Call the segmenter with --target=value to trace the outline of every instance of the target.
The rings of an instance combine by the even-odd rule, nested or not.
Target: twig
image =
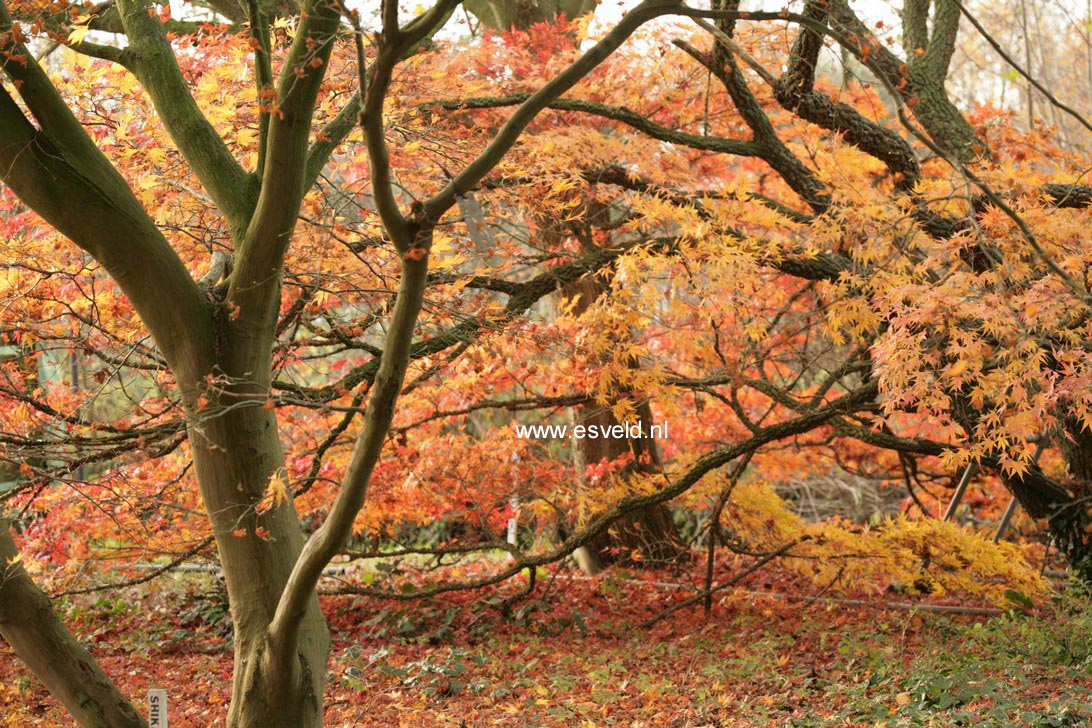
[[[714,587],[705,589],[695,596],[673,605],[667,608],[657,615],[639,624],[637,628],[644,629],[650,627],[676,611],[704,600],[712,594],[716,592],[735,585],[774,559],[785,554],[793,547],[805,540],[811,540],[808,535],[785,544],[774,551],[768,553],[751,565],[728,580]]]
[[[871,601],[867,600],[828,597],[818,601],[833,605],[842,605],[852,607],[867,607],[871,608],[910,611],[918,611],[969,615],[998,616],[1004,614],[1005,610],[996,608],[955,605],[931,604],[922,604],[903,602]],[[753,597],[787,601],[814,601],[814,597],[772,592],[745,591],[740,593]]]
[[[186,560],[206,548],[214,539],[210,536],[201,541],[166,564],[159,566],[145,574],[128,580],[63,591],[51,595],[53,599],[68,596],[93,593],[129,587],[152,581],[166,572],[176,569]]]
[[[720,532],[720,517],[739,479],[745,471],[753,455],[753,451],[746,454],[733,470],[719,497],[715,507],[708,520],[708,542],[705,584],[705,600],[704,609],[706,616],[710,614],[712,607],[712,593],[716,547]]]

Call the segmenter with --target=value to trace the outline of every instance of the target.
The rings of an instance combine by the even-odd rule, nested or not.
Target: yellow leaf
[[[279,505],[288,499],[287,485],[283,476],[284,472],[283,469],[277,471],[271,476],[267,490],[273,501],[274,505]]]
[[[82,42],[89,30],[89,25],[76,25],[70,32],[68,36],[68,41],[73,44],[78,44]]]
[[[955,378],[967,370],[968,366],[968,362],[965,360],[959,360],[946,370],[944,376],[950,379]]]

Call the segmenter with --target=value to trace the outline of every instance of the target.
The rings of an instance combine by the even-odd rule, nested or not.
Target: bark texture
[[[87,728],[134,728],[146,726],[145,720],[102,670],[88,651],[66,628],[57,615],[48,596],[34,584],[18,559],[18,552],[5,519],[0,519],[0,634],[62,704],[80,726]]]
[[[1051,511],[1038,516],[1047,518],[1051,537],[1066,556],[1071,574],[1087,585],[1092,585],[1092,509],[1089,504],[1089,497],[1092,493],[1092,434],[1073,418],[1065,420],[1065,432],[1055,439],[1065,459],[1072,481],[1069,489],[1073,491],[1065,501],[1055,504]]]
[[[578,564],[588,575],[595,575],[611,563],[632,567],[660,567],[685,560],[687,552],[677,533],[677,529],[665,504],[657,503],[633,510],[593,537],[591,541],[573,554]],[[632,461],[617,477],[638,473],[654,473],[660,471],[661,463],[655,439],[648,434],[653,423],[650,403],[632,392],[622,391],[618,396],[633,399],[637,417],[631,425],[640,425],[645,436],[638,438],[573,438],[574,459],[578,472],[583,473],[587,465],[616,459],[626,455],[632,456]],[[566,288],[566,296],[580,296],[572,311],[578,316],[589,309],[597,299],[607,291],[607,286],[599,276],[587,276]],[[576,407],[574,425],[593,426],[600,432],[620,424],[610,408],[593,403]]]
[[[235,632],[235,665],[229,726],[321,726],[322,701],[329,636],[315,594],[310,594],[295,653],[297,657],[284,672],[269,670],[265,664],[270,622],[304,541],[291,499],[274,502],[267,490],[272,477],[283,477],[283,456],[272,411],[259,407],[211,407],[195,416],[189,427],[195,466],[204,504],[210,517],[227,586]]]

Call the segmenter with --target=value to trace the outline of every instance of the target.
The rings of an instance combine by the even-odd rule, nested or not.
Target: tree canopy
[[[236,658],[229,725],[321,725],[329,635],[315,589],[335,556],[431,559],[428,579],[347,581],[341,588],[380,600],[407,599],[488,586],[578,553],[632,565],[688,559],[687,537],[706,545],[708,594],[717,546],[785,562],[815,583],[879,592],[894,584],[990,599],[1047,591],[1026,542],[1000,542],[939,516],[964,468],[978,468],[981,514],[998,517],[1007,491],[1047,530],[1077,578],[1092,579],[1087,489],[1092,481],[1089,334],[1088,160],[1081,146],[995,106],[963,103],[945,88],[961,32],[1006,50],[959,0],[907,0],[897,32],[858,16],[846,0],[810,0],[788,10],[742,10],[731,0],[698,9],[673,0],[644,0],[598,31],[582,4],[440,3],[410,12],[386,1],[374,17],[339,2],[209,4],[180,19],[151,2],[120,0],[102,5],[0,3],[0,124],[3,461],[6,575],[0,585],[0,632],[82,725],[140,725],[141,717],[62,625],[30,573],[57,591],[104,588],[84,567],[107,558],[153,565],[153,573],[119,572],[125,584],[214,553],[230,598]],[[805,522],[775,490],[805,478],[871,478],[905,489],[903,513]],[[470,577],[444,568],[469,554],[502,551],[505,558]],[[1090,125],[1041,86],[1038,91],[1076,130]],[[641,436],[580,437],[590,427],[637,427]]]

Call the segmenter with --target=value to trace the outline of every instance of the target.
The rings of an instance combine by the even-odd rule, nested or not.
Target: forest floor
[[[327,726],[643,726],[661,728],[692,726],[1092,726],[1092,603],[1064,594],[1029,608],[1004,612],[976,611],[961,614],[900,608],[908,597],[893,595],[864,603],[805,597],[815,590],[774,569],[751,577],[737,589],[717,593],[709,617],[697,603],[646,626],[645,622],[694,592],[670,584],[684,577],[613,571],[592,580],[563,570],[555,579],[544,573],[531,597],[516,600],[521,583],[511,583],[488,594],[454,594],[420,603],[378,602],[354,596],[323,596],[334,640],[326,693]],[[67,620],[126,693],[144,708],[148,688],[168,689],[170,728],[224,725],[232,664],[224,602],[210,578],[185,575],[125,590],[112,597],[83,596],[64,603]],[[44,688],[0,641],[0,724],[11,726],[71,726]]]

